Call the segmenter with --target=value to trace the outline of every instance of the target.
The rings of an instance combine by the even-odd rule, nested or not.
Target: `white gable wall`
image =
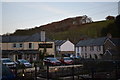
[[[61,45],[60,48],[61,51],[74,51],[74,44],[69,41],[67,41]]]

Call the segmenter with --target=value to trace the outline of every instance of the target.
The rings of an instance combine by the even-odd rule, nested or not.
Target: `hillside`
[[[69,39],[73,42],[75,43],[82,39],[88,38],[91,37],[98,37],[105,36],[101,33],[103,29],[109,26],[109,24],[113,24],[115,22],[112,20],[100,21],[96,22],[92,22],[84,24],[81,24],[80,21],[82,18],[83,17],[76,17],[74,18],[69,18],[61,21],[50,23],[51,24],[44,25],[30,29],[24,30],[16,30],[16,32],[10,35],[29,35],[33,34],[37,32],[41,32],[39,31],[44,30],[46,31],[46,36],[52,39]]]

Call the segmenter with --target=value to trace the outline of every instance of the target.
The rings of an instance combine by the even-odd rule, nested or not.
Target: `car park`
[[[70,65],[68,64],[73,64],[73,60],[69,57],[64,57],[60,59],[61,63],[63,64]]]
[[[4,65],[9,67],[10,68],[15,68],[16,66],[15,62],[13,61],[9,58],[1,58],[2,64],[4,64]]]
[[[49,57],[50,58],[46,58],[42,61],[44,61],[45,65],[61,65],[61,62],[55,58]]]
[[[19,65],[23,65],[27,68],[31,68],[32,66],[32,64],[26,60],[24,59],[19,59],[16,61],[18,64]]]

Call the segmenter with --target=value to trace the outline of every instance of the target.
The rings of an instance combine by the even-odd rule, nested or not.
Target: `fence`
[[[66,77],[71,76],[72,80],[74,80],[74,78],[76,75],[79,79],[79,77],[83,79],[84,78],[88,78],[94,80],[92,79],[96,79],[98,80],[98,78],[101,79],[99,78],[103,79],[116,80],[119,78],[120,78],[120,61],[111,61],[95,60],[89,60],[85,61],[86,60],[82,61],[82,66],[81,64],[77,65],[73,65],[59,66],[46,66],[45,70],[46,68],[46,71],[44,72],[39,73],[42,75],[39,77],[43,77],[49,79],[60,79],[62,77]]]
[[[58,79],[62,80],[63,77],[70,77],[71,80],[87,79],[90,80],[98,80],[98,78],[102,80],[106,79],[107,80],[115,80],[120,79],[120,61],[111,61],[95,60],[84,60],[80,61],[80,64],[77,63],[73,65],[56,66],[51,66],[47,65],[42,67],[42,66],[36,64],[34,68],[33,69],[34,71],[29,74],[29,77],[33,78],[30,80],[40,80],[38,79],[37,78],[37,77],[44,78],[48,80],[50,79],[55,80],[60,80]],[[28,76],[26,72],[24,72],[25,75],[23,76]],[[20,79],[23,80],[28,80],[26,79]],[[20,72],[23,73],[23,72],[24,71]]]

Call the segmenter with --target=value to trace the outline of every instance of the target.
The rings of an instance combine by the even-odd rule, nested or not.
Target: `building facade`
[[[79,41],[76,45],[76,55],[77,57],[88,58],[100,59],[102,54],[104,54],[104,43],[107,38],[105,37],[101,37],[103,38],[99,38],[93,39],[83,40]]]
[[[106,60],[111,59],[120,59],[120,39],[118,38],[114,38],[107,36],[109,37],[105,37],[93,39],[83,40],[79,41],[76,45],[76,56],[79,56],[83,58],[87,58],[100,59],[108,59]]]
[[[105,41],[104,46],[105,52],[103,56],[103,59],[106,59],[109,60],[107,59],[114,60],[118,59],[116,60],[120,59],[120,38],[109,38]]]
[[[45,41],[41,41],[41,37],[40,33],[35,33],[37,34],[34,34],[30,36],[2,36],[2,57],[8,57],[15,61],[15,60],[19,59],[23,59],[22,58],[30,61],[34,61],[39,59],[39,55],[41,51],[42,53],[45,48],[46,50],[46,54],[44,55],[54,55],[55,51],[54,50],[55,46],[54,48],[54,42],[46,38],[46,39]]]
[[[55,43],[55,48],[56,54],[61,55],[68,55],[68,56],[76,54],[75,53],[75,47],[73,43],[71,41],[67,40],[56,40]]]

